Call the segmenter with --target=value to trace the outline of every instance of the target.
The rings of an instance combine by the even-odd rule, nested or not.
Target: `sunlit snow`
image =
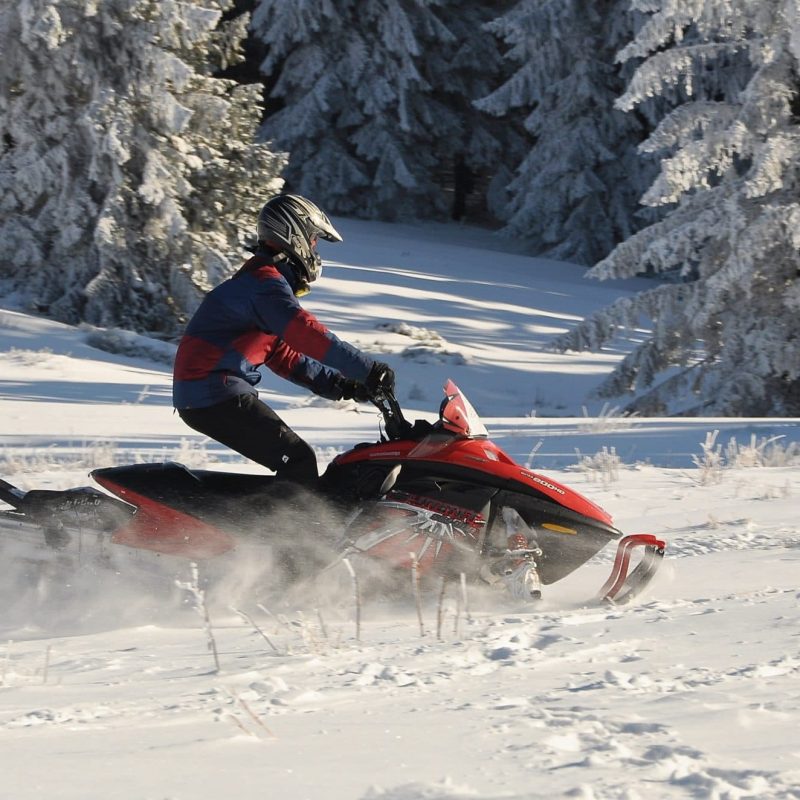
[[[346,241],[325,248],[326,272],[305,304],[339,335],[391,363],[398,375],[398,395],[408,417],[434,419],[447,377],[466,393],[497,443],[518,461],[577,489],[609,511],[623,532],[653,532],[669,541],[663,568],[647,592],[629,607],[599,606],[591,602],[610,569],[610,551],[549,588],[538,605],[518,605],[494,590],[448,593],[440,610],[435,589],[423,597],[423,636],[412,597],[368,598],[362,610],[361,639],[357,640],[350,596],[276,598],[261,608],[244,592],[216,592],[210,609],[221,669],[216,673],[201,621],[176,586],[132,555],[120,573],[54,557],[33,586],[6,541],[0,542],[0,796],[21,800],[285,798],[319,800],[455,800],[463,798],[800,798],[800,526],[798,519],[800,419],[633,419],[589,396],[626,350],[561,355],[545,350],[552,337],[642,282],[591,283],[580,267],[503,252],[503,242],[482,231],[454,226],[408,226],[335,220]],[[186,428],[170,408],[169,345],[152,344],[155,359],[111,354],[87,345],[90,330],[69,328],[8,307],[0,311],[0,476],[26,489],[86,485],[88,469],[114,462],[175,459],[196,466],[256,472],[260,469]],[[318,400],[268,373],[260,386],[264,396],[315,448],[322,468],[337,452],[378,436],[378,417],[372,407]]]

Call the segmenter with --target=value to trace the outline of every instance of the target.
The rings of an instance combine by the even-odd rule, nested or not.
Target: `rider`
[[[318,469],[314,452],[259,396],[255,387],[261,378],[258,368],[264,364],[280,376],[331,400],[352,399],[364,403],[378,389],[393,391],[395,378],[392,369],[338,338],[297,302],[322,273],[322,263],[316,248],[318,237],[335,243],[343,240],[326,215],[312,202],[298,195],[282,194],[269,200],[258,213],[258,250],[233,276],[208,293],[189,323],[179,345],[174,366],[173,403],[185,424],[276,472],[276,477],[312,486],[317,485]]]

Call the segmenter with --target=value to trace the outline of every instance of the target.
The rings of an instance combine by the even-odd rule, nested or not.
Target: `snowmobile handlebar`
[[[370,399],[372,403],[376,406],[383,416],[386,434],[389,440],[406,438],[413,427],[405,418],[398,401],[393,392],[379,386]]]

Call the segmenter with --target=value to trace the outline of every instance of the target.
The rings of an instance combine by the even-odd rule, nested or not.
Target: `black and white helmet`
[[[258,242],[286,254],[297,270],[299,279],[306,284],[313,282],[321,275],[322,263],[316,248],[316,241],[320,237],[328,241],[339,242],[343,239],[333,226],[325,213],[309,200],[298,195],[282,194],[271,199],[262,208],[258,217]]]

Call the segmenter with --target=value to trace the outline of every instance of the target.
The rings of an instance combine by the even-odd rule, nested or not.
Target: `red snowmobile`
[[[415,569],[418,574],[481,581],[502,586],[515,598],[530,600],[541,598],[542,587],[563,579],[613,541],[618,545],[613,569],[598,598],[617,603],[626,602],[640,592],[653,577],[664,554],[665,542],[650,534],[623,536],[604,510],[566,486],[520,466],[492,442],[472,406],[453,382],[447,381],[437,423],[407,423],[395,397],[383,392],[372,398],[385,423],[379,442],[361,444],[333,459],[323,478],[320,492],[313,493],[267,476],[190,469],[173,462],[95,469],[90,475],[107,493],[87,486],[63,491],[39,490],[24,492],[0,479],[0,499],[13,508],[0,512],[4,538],[16,530],[34,538],[40,550],[109,551],[128,548],[191,561],[221,562],[243,548],[268,547],[281,566],[281,580],[307,579],[348,557],[350,564],[384,565],[390,574]],[[642,551],[636,568],[630,569],[632,552]]]

